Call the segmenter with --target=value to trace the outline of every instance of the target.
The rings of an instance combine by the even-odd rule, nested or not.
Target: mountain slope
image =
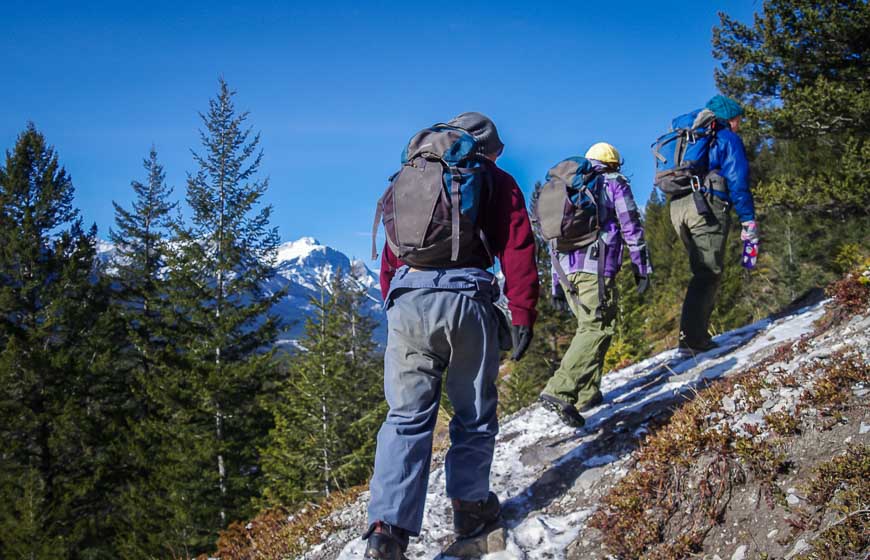
[[[287,242],[279,246],[274,274],[263,288],[270,294],[286,288],[287,294],[273,307],[273,313],[283,320],[283,326],[278,339],[278,345],[290,349],[295,346],[295,341],[303,335],[305,319],[312,309],[308,299],[320,297],[320,285],[327,287],[338,270],[351,277],[352,282],[366,293],[366,312],[375,319],[378,326],[375,331],[375,340],[385,342],[385,321],[381,308],[381,296],[377,277],[362,261],[350,259],[343,253],[320,243],[312,237],[303,237],[297,240]],[[97,249],[100,260],[109,267],[115,255],[114,246],[107,241],[99,241]]]
[[[671,350],[605,377],[603,384],[604,403],[590,413],[587,427],[579,432],[565,428],[554,416],[535,404],[502,421],[491,478],[492,489],[502,497],[507,530],[489,543],[489,558],[572,558],[605,557],[599,532],[586,524],[600,507],[600,502],[633,467],[639,440],[654,427],[666,422],[675,407],[693,399],[704,386],[716,379],[738,375],[780,353],[783,346],[798,348],[796,342],[815,330],[813,324],[824,313],[823,305],[815,305],[783,318],[764,320],[717,337],[722,347],[693,359],[678,361]],[[414,539],[406,555],[411,558],[437,558],[451,539],[450,505],[444,494],[443,454],[435,459],[421,538]],[[366,492],[357,502],[330,515],[327,521],[332,530],[303,556],[310,559],[362,558],[365,543],[358,538],[365,528]],[[870,322],[865,315],[836,330],[803,343],[800,351],[792,350],[794,365],[786,364],[787,368],[807,368],[808,360],[830,355],[845,344],[868,353]],[[723,421],[735,431],[770,432],[761,410],[742,410],[738,404]],[[764,402],[773,410],[794,410],[801,392],[784,390]],[[720,547],[736,554],[741,543],[722,539]],[[458,555],[475,556],[474,546],[471,551],[453,550]],[[858,434],[858,425],[853,425],[854,437],[868,439],[866,434]],[[774,375],[773,366],[765,366],[765,374]]]
[[[266,288],[275,291],[286,287],[287,293],[272,311],[284,320],[286,326],[279,338],[279,345],[290,345],[303,334],[305,317],[311,312],[310,297],[319,298],[321,285],[328,287],[331,280],[339,269],[345,274],[349,274],[355,284],[367,294],[367,311],[376,321],[379,326],[375,332],[376,341],[385,341],[384,319],[381,310],[381,296],[377,277],[362,261],[356,260],[352,261],[344,254],[330,247],[321,244],[313,237],[303,237],[298,240],[285,243],[279,247],[275,269],[276,273]]]

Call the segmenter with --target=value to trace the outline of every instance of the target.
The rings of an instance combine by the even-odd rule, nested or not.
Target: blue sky
[[[178,198],[184,195],[186,173],[195,170],[189,150],[198,148],[199,111],[205,111],[222,75],[237,92],[237,108],[250,111],[249,124],[262,133],[263,173],[272,183],[266,200],[275,207],[274,220],[284,241],[310,235],[353,256],[367,257],[375,204],[397,164],[403,146],[416,130],[469,110],[484,112],[494,119],[507,148],[498,164],[514,175],[525,192],[558,160],[583,153],[594,142],[606,140],[621,150],[637,199],[644,204],[651,190],[653,166],[649,145],[675,115],[700,106],[715,93],[710,39],[719,10],[748,22],[759,1],[472,2],[431,4],[437,11],[410,2],[153,2],[16,2],[5,5],[0,20],[0,53],[3,80],[0,89],[0,145],[8,150],[28,121],[33,121],[58,151],[77,188],[76,201],[87,223],[96,222],[104,239],[113,221],[112,199],[127,207],[131,199],[130,180],[143,177],[141,161],[154,143]]]

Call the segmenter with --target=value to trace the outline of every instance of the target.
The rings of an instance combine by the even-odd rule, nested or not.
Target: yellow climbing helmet
[[[584,158],[597,160],[603,163],[618,167],[621,163],[621,158],[617,149],[609,143],[603,142],[598,142],[590,147],[586,153]]]

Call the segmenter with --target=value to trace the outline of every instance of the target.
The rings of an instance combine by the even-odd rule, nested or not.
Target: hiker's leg
[[[390,410],[378,434],[374,473],[370,484],[371,496],[368,511],[369,524],[380,521],[405,529],[413,535],[419,534],[422,524],[432,450],[432,439],[439,406],[441,380],[450,356],[444,333],[433,330],[430,302],[437,293],[428,290],[411,290],[397,298],[387,312],[388,324],[388,337],[384,360],[384,391]]]
[[[725,206],[717,200],[709,202],[714,215],[706,218],[697,214],[693,204],[686,222],[695,248],[690,253],[690,263],[693,275],[689,285],[691,298],[687,296],[688,305],[684,305],[683,312],[689,314],[689,326],[692,330],[684,331],[690,346],[695,342],[703,342],[709,339],[709,322],[715,303],[716,295],[721,282],[724,265],[725,244],[730,226],[730,217]]]
[[[709,339],[708,325],[721,275],[722,256],[716,254],[714,247],[724,247],[722,240],[722,224],[720,219],[703,217],[698,213],[691,195],[687,195],[680,198],[672,199],[670,203],[671,220],[687,251],[692,275],[687,288],[681,312],[680,329],[680,342],[689,346],[700,346]]]
[[[446,489],[448,497],[468,501],[484,500],[488,497],[490,471],[498,425],[496,413],[498,395],[496,387],[499,365],[498,326],[496,311],[491,303],[453,293],[453,302],[444,302],[446,309],[442,316],[450,321],[447,328],[452,353],[446,380],[446,389],[455,414],[450,423],[451,446],[445,460]]]
[[[595,370],[587,377],[581,377],[578,383],[578,391],[575,406],[578,410],[582,410],[587,404],[593,402],[601,397],[600,389],[601,381],[604,371],[604,361],[614,333],[614,325],[617,309],[617,290],[614,278],[605,278],[605,298],[601,305],[601,320],[597,319],[590,327],[601,334],[594,349],[595,359]]]
[[[581,387],[587,387],[597,374],[598,364],[598,350],[608,336],[604,331],[602,321],[595,318],[595,310],[599,303],[597,275],[589,273],[580,272],[569,275],[569,279],[577,290],[577,295],[581,305],[577,306],[571,297],[567,299],[577,320],[577,328],[568,349],[562,358],[560,366],[548,382],[543,392],[572,404],[578,401],[578,393]]]

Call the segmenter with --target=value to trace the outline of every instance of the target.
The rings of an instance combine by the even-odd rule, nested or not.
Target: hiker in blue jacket
[[[729,207],[733,206],[742,226],[741,239],[758,243],[758,235],[753,198],[749,186],[749,166],[742,140],[737,133],[744,110],[734,99],[718,95],[708,101],[706,108],[713,112],[716,118],[716,133],[709,150],[709,170],[702,189],[711,211],[708,215],[701,215],[690,193],[671,196],[670,207],[671,219],[688,252],[692,274],[687,290],[681,313],[679,348],[685,352],[694,353],[707,351],[716,347],[709,333],[709,322],[723,271],[725,246],[730,226]]]

